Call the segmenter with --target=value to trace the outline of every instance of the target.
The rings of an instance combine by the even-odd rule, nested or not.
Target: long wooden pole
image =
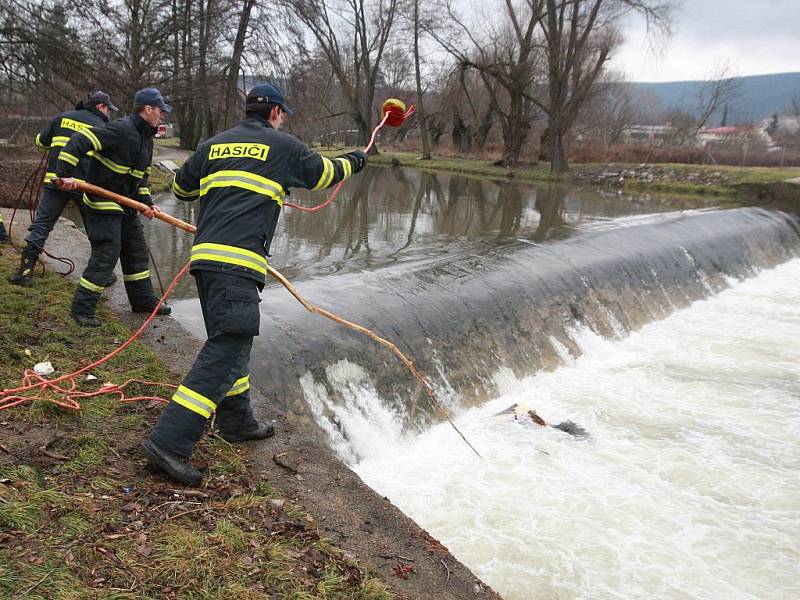
[[[394,353],[421,384],[430,398],[433,405],[478,457],[482,457],[479,453],[454,423],[444,405],[438,400],[432,387],[425,376],[419,371],[413,363],[394,343],[383,338],[366,328],[346,320],[307,301],[291,283],[278,271],[267,264],[267,272],[278,281],[311,313],[318,314],[368,337],[388,348]],[[151,208],[145,204],[95,185],[84,182],[76,182],[77,190],[106,198],[143,213],[147,212]],[[156,212],[154,217],[189,233],[196,233],[196,227],[171,215],[161,212]],[[57,178],[53,181],[58,187],[62,187],[62,180]]]
[[[146,212],[150,207],[145,204],[109,190],[86,182],[76,181],[78,191],[100,196],[114,201],[121,205],[134,209],[141,213]],[[166,213],[160,212],[156,212],[154,217],[189,233],[196,233],[196,227],[188,223]],[[52,181],[60,188],[63,186],[61,178],[57,178]]]

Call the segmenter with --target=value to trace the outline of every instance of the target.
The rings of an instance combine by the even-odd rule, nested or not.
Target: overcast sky
[[[645,24],[641,19],[629,20],[623,31],[626,41],[611,63],[613,68],[623,70],[630,81],[669,81],[703,79],[719,65],[727,61],[733,66],[736,75],[749,75],[800,71],[800,0],[684,0],[674,19],[672,37],[658,42],[660,49],[653,51],[645,37]]]

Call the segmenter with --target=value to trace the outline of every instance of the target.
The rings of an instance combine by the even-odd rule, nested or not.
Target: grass
[[[180,148],[180,138],[176,137],[170,138],[154,138],[154,146],[159,147],[176,148]]]
[[[80,412],[66,410],[42,399],[0,412],[0,598],[52,599],[103,598],[235,598],[242,600],[268,597],[383,600],[393,597],[384,584],[317,532],[314,521],[303,508],[284,500],[269,483],[257,480],[246,449],[207,435],[198,447],[195,458],[209,465],[209,476],[199,496],[181,492],[176,484],[149,472],[137,449],[159,415],[157,404],[121,404],[114,395],[84,398]],[[3,248],[0,258],[0,314],[16,316],[0,320],[0,386],[10,389],[19,385],[23,371],[44,360],[52,361],[60,376],[112,351],[130,332],[101,307],[102,328],[87,331],[72,324],[67,312],[74,286],[48,270],[30,289],[11,286],[5,279],[16,267],[17,254]],[[137,342],[111,362],[92,371],[97,381],[78,381],[80,390],[94,390],[104,381],[120,382],[129,378],[174,382],[180,379],[147,348]],[[163,389],[139,388],[131,392],[168,393]]]

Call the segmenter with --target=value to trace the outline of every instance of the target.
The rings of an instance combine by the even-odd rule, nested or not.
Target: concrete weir
[[[795,257],[800,247],[800,232],[796,214],[758,208],[739,209],[695,211],[631,218],[593,227],[569,239],[540,245],[523,240],[488,251],[409,268],[362,274],[336,275],[295,283],[302,294],[322,307],[394,341],[443,392],[452,394],[448,400],[461,406],[478,403],[493,393],[492,374],[503,366],[520,375],[555,366],[565,348],[574,355],[577,351],[566,331],[580,323],[607,337],[618,337],[726,287],[731,278],[742,278]],[[409,414],[408,404],[414,400],[416,382],[391,352],[365,337],[303,309],[282,287],[269,287],[262,295],[262,332],[255,345],[251,365],[252,380],[294,417],[304,421],[311,417],[307,396],[312,385],[334,404],[347,392],[336,366],[344,361],[358,365],[384,401],[396,403],[399,414]],[[425,426],[427,403],[423,398],[416,409],[413,427]],[[316,415],[336,424],[334,414]]]

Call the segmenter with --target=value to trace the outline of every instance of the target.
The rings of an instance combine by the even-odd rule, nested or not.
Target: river
[[[274,282],[263,291],[262,328],[251,365],[253,385],[273,392],[296,417],[315,419],[330,447],[370,485],[436,536],[465,564],[507,598],[646,598],[791,599],[800,597],[800,267],[796,216],[758,210],[696,211],[683,202],[470,179],[406,169],[368,168],[363,177],[352,180],[332,208],[310,215],[287,210],[273,242],[271,262],[316,302],[394,338],[432,378],[459,426],[484,457],[478,460],[449,427],[419,416],[414,386],[393,361],[367,342],[307,314]],[[148,227],[158,267],[166,279],[186,261],[192,238],[165,226]],[[515,404],[527,404],[548,422],[575,421],[590,433],[585,440],[497,413]],[[179,291],[174,314],[191,331],[203,335],[193,288],[188,282]],[[160,205],[183,219],[193,220],[193,207],[166,197]],[[314,205],[324,200],[324,194],[294,193],[291,200]]]
[[[438,425],[420,435],[400,436],[390,409],[378,410],[382,400],[363,392],[374,416],[365,424],[362,413],[353,416],[361,425],[349,431],[363,458],[351,466],[369,484],[444,543],[464,563],[508,600],[536,598],[619,598],[792,599],[800,597],[800,271],[800,260],[794,259],[617,340],[604,339],[585,329],[572,331],[582,356],[563,355],[563,367],[520,379],[500,370],[495,376],[503,393],[484,405],[458,414],[457,424],[485,458],[479,461],[448,426]],[[548,423],[571,419],[588,430],[591,436],[585,440],[495,414],[516,403],[531,405]]]

